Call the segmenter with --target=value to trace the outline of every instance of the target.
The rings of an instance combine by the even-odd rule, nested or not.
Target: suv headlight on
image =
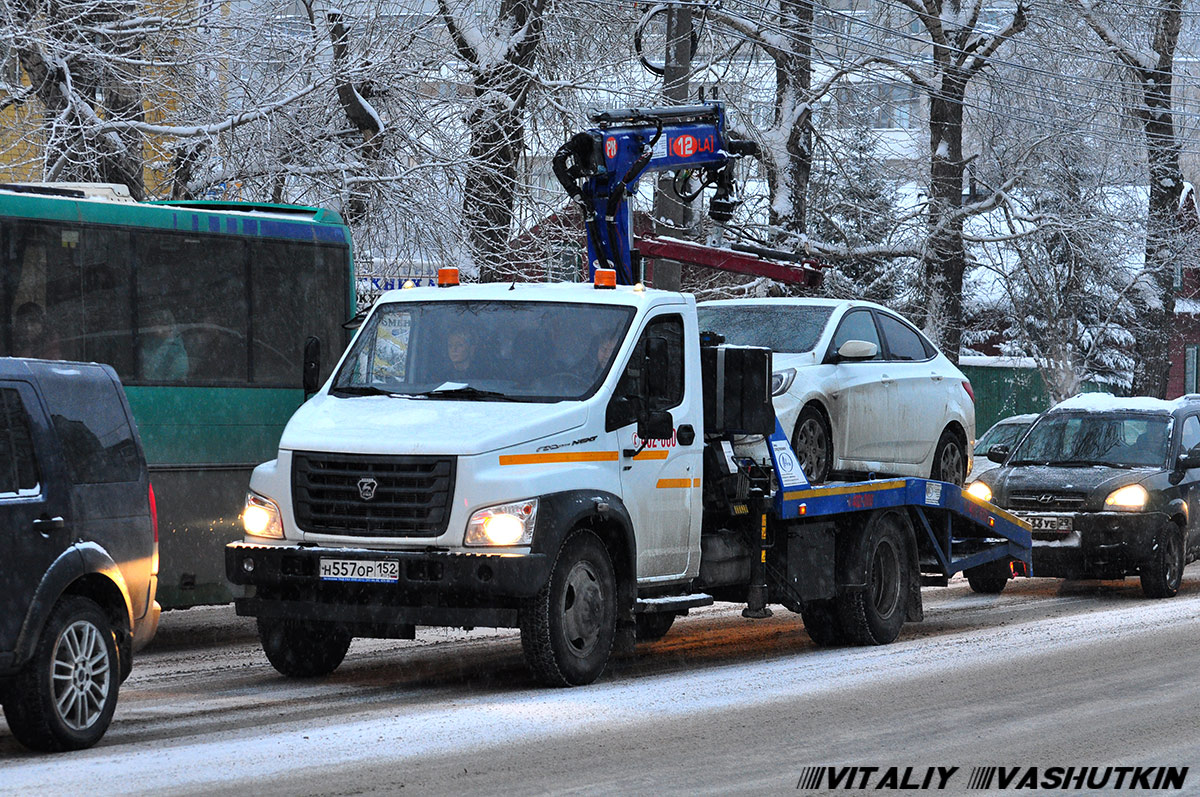
[[[787,391],[791,386],[796,376],[796,369],[792,368],[788,368],[780,371],[772,372],[771,395],[776,396],[780,395]]]
[[[534,530],[538,506],[537,498],[493,506],[476,511],[469,520],[464,541],[466,545],[483,546],[523,546],[531,543]]]
[[[282,539],[284,536],[279,508],[274,502],[255,493],[247,493],[244,510],[241,517],[244,529],[248,535],[260,537]]]
[[[988,485],[981,481],[974,481],[967,487],[966,492],[976,498],[986,502],[990,502],[993,494]]]
[[[1138,483],[1117,489],[1105,498],[1105,507],[1122,511],[1140,511],[1144,509],[1149,499],[1149,495],[1146,489]]]

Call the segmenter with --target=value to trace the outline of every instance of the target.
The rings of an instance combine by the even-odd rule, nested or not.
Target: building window
[[[1193,344],[1186,346],[1185,353],[1185,376],[1184,393],[1196,393],[1200,392],[1197,383],[1197,367],[1198,353],[1200,353],[1200,345]]]

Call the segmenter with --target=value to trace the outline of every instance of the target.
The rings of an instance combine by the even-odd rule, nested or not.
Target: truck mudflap
[[[226,572],[231,583],[254,588],[253,593],[234,601],[239,615],[328,621],[351,625],[403,625],[507,627],[517,625],[517,609],[521,600],[534,596],[547,580],[552,562],[544,554],[503,554],[304,547],[232,543],[226,547]],[[356,571],[345,576],[345,565],[338,572],[322,574],[322,562],[358,562],[371,566],[362,579]]]

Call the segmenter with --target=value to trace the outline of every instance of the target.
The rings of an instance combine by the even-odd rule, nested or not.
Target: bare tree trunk
[[[767,173],[771,202],[769,219],[771,226],[797,235],[807,232],[807,196],[812,167],[812,131],[810,126],[811,114],[807,109],[812,87],[812,41],[814,10],[811,0],[779,0],[779,27],[788,45],[775,52],[775,83],[774,126],[785,143],[781,153],[767,161]]]
[[[692,67],[693,12],[690,6],[671,5],[667,11],[667,47],[663,78],[663,101],[669,105],[681,105],[689,102],[690,88],[689,79]],[[685,237],[695,222],[693,208],[675,194],[673,173],[664,173],[659,176],[654,201],[653,215],[656,234],[679,237]],[[657,260],[654,264],[654,287],[666,290],[680,291],[682,283],[682,267],[680,263],[668,260]]]

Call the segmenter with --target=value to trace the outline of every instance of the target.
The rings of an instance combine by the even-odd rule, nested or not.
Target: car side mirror
[[[877,356],[879,349],[877,344],[861,340],[848,340],[839,347],[836,353],[836,361],[857,361],[870,360]]]
[[[305,342],[303,351],[302,384],[306,398],[316,392],[320,386],[321,340],[315,336],[309,336]]]
[[[1200,450],[1193,448],[1192,450],[1180,454],[1177,459],[1176,464],[1176,470],[1181,472],[1200,467]]]
[[[998,444],[991,447],[986,454],[987,459],[998,464],[1003,464],[1010,454],[1010,446],[1002,444]]]
[[[637,434],[641,441],[670,439],[674,432],[673,418],[670,412],[665,410],[648,411],[638,418]]]

